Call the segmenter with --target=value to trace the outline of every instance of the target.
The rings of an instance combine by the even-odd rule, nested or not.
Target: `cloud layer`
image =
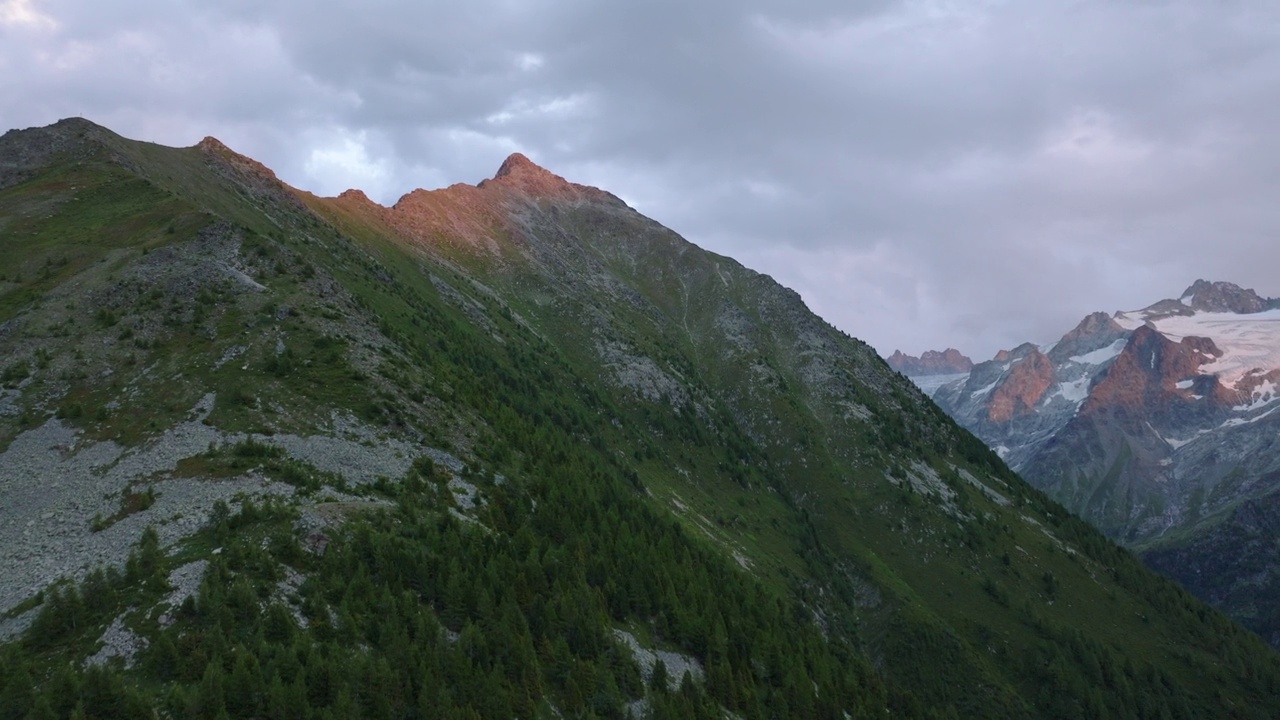
[[[294,185],[330,195],[355,185],[385,203],[412,189],[486,178],[515,149],[570,179],[605,187],[696,243],[732,256],[798,290],[819,314],[886,353],[954,345],[981,358],[1025,340],[1051,341],[1089,311],[1131,308],[1178,293],[1195,278],[1226,279],[1280,296],[1280,202],[1280,7],[1268,2],[1057,0],[1035,3],[933,0],[833,2],[594,3],[587,0],[351,3],[147,0],[0,0],[0,127],[25,127],[79,114],[133,137],[186,146],[209,134],[268,164]]]

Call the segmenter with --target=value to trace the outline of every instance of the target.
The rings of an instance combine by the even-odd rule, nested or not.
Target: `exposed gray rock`
[[[168,583],[174,590],[162,601],[161,605],[166,605],[173,609],[177,609],[190,597],[194,597],[198,592],[208,566],[208,560],[201,559],[183,565],[173,570],[168,577]],[[160,616],[159,621],[162,626],[172,625],[172,616],[168,612]]]
[[[86,442],[80,432],[55,419],[19,435],[0,457],[0,536],[0,613],[5,611],[62,577],[79,579],[96,566],[123,563],[147,526],[156,526],[162,544],[169,545],[203,528],[215,504],[245,497],[261,500],[267,496],[292,497],[296,489],[251,472],[229,479],[175,478],[172,473],[181,460],[202,454],[212,446],[232,444],[250,436],[224,433],[203,423],[215,402],[211,393],[197,403],[188,419],[138,447],[126,448],[113,442]],[[283,448],[291,457],[357,484],[371,482],[379,476],[401,478],[420,449],[400,440],[381,438],[351,417],[334,415],[332,436],[251,436]],[[118,511],[122,494],[144,482],[157,492],[157,500],[148,510],[125,516],[97,533],[90,528],[93,517],[108,518]],[[429,451],[433,458],[447,467],[461,469],[461,460],[441,451]]]
[[[665,401],[677,406],[683,406],[689,399],[684,383],[663,369],[652,359],[636,352],[618,341],[597,342],[597,350],[604,363],[613,370],[618,384],[637,393],[641,397],[652,402]]]
[[[301,436],[289,434],[280,434],[269,436],[253,436],[255,440],[281,447],[292,457],[324,471],[339,474],[348,482],[358,484],[374,482],[379,476],[395,479],[402,477],[408,470],[414,457],[424,452],[421,448],[398,439],[381,437],[352,417],[335,413],[332,420],[332,435]],[[233,443],[242,437],[234,436]]]
[[[116,617],[100,639],[101,647],[96,653],[86,659],[86,666],[102,665],[112,658],[122,658],[125,668],[132,667],[137,653],[147,647],[147,641],[124,625],[124,615]]]
[[[674,690],[679,688],[686,672],[696,681],[703,681],[704,671],[699,661],[694,657],[674,652],[662,650],[653,650],[643,647],[634,635],[624,630],[613,629],[614,636],[626,646],[636,661],[640,665],[642,676],[646,683],[650,682],[657,660],[661,659],[666,668],[669,687]]]
[[[24,633],[31,625],[42,609],[38,606],[11,618],[0,619],[0,642],[5,642]]]
[[[306,581],[306,576],[285,564],[283,568],[284,576],[277,584],[273,591],[270,602],[278,603],[288,608],[295,622],[299,627],[304,629],[309,626],[309,622],[299,606],[293,602],[296,597],[301,586]]]

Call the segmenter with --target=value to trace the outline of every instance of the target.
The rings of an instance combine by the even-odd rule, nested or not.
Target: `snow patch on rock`
[[[1072,356],[1069,360],[1075,363],[1087,365],[1099,365],[1115,358],[1122,352],[1127,342],[1127,338],[1123,338],[1115,341],[1110,345],[1078,356]]]

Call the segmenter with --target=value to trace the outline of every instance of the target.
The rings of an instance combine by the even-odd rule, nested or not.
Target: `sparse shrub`
[[[113,327],[119,322],[119,318],[111,309],[103,307],[99,309],[95,315],[95,319],[98,324],[104,328]]]
[[[984,576],[982,584],[983,590],[990,596],[992,600],[1005,607],[1009,607],[1010,599],[1008,592],[993,579],[988,576]]]
[[[237,387],[230,390],[227,394],[228,400],[234,405],[249,408],[253,407],[256,403],[256,398],[248,391],[241,387]]]
[[[28,365],[24,360],[10,364],[0,375],[0,383],[8,388],[12,388],[30,375],[30,369]]]
[[[231,451],[236,458],[262,460],[282,457],[284,452],[281,448],[251,439],[247,439],[232,446]]]
[[[67,419],[71,420],[78,419],[83,416],[83,406],[79,403],[67,403],[60,407],[56,413],[56,417],[60,419]]]
[[[1047,571],[1043,574],[1042,579],[1046,594],[1051,598],[1055,598],[1057,594],[1059,586],[1058,580],[1052,572]]]
[[[312,482],[310,476],[306,473],[294,463],[282,463],[280,466],[274,469],[273,476],[285,483],[298,487],[306,487],[317,484]]]
[[[90,523],[91,532],[99,532],[110,527],[122,519],[136,513],[144,511],[153,506],[158,496],[154,488],[149,486],[144,492],[127,491],[122,498],[119,509],[112,515],[104,518],[101,514],[95,514]]]
[[[271,356],[267,361],[266,366],[266,370],[270,373],[278,377],[282,377],[289,374],[293,370],[295,365],[293,353],[290,349],[286,348],[283,352],[278,355]]]
[[[425,479],[434,479],[436,474],[436,465],[432,458],[426,455],[422,455],[415,459],[412,464],[412,470]]]
[[[381,403],[376,400],[371,400],[361,406],[358,415],[367,421],[380,423],[386,421],[386,410]]]

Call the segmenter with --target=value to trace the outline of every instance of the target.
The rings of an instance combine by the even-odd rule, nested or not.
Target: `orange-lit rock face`
[[[336,199],[357,205],[369,206],[376,205],[362,190],[353,188],[343,191]]]
[[[582,188],[535,164],[522,154],[514,153],[505,160],[493,178],[480,182],[477,188],[490,191],[499,190],[514,191],[530,198],[568,198],[581,194]]]
[[[438,190],[415,190],[405,195],[389,208],[375,204],[358,190],[349,190],[329,201],[349,211],[373,214],[407,240],[414,243],[433,244],[441,241],[460,242],[497,251],[496,238],[517,231],[512,223],[510,210],[520,204],[547,200],[576,202],[585,201],[618,201],[602,190],[572,183],[535,164],[522,154],[516,153],[506,159],[493,178],[482,181],[477,185],[457,184]]]
[[[277,176],[273,171],[258,161],[235,152],[216,138],[209,136],[203,139],[196,147],[209,156],[225,162],[237,170],[251,177],[273,182],[277,182]]]
[[[393,206],[387,209],[384,218],[389,224],[407,238],[419,242],[431,243],[444,238],[455,239],[473,245],[492,245],[494,236],[503,225],[495,196],[477,187],[463,184],[456,184],[441,190],[415,190],[404,196]]]
[[[1117,407],[1131,408],[1156,406],[1187,393],[1176,389],[1177,383],[1197,377],[1200,366],[1223,354],[1209,338],[1187,337],[1176,343],[1149,327],[1143,326],[1135,330],[1124,349],[1104,376],[1091,391],[1088,399],[1081,409],[1082,413]],[[1214,400],[1221,400],[1217,387],[1213,393]]]
[[[986,403],[987,416],[990,421],[997,423],[1004,423],[1016,416],[1032,412],[1054,381],[1055,375],[1052,365],[1048,358],[1037,350],[1033,350],[1025,358],[1013,365],[1007,377],[991,393]]]

